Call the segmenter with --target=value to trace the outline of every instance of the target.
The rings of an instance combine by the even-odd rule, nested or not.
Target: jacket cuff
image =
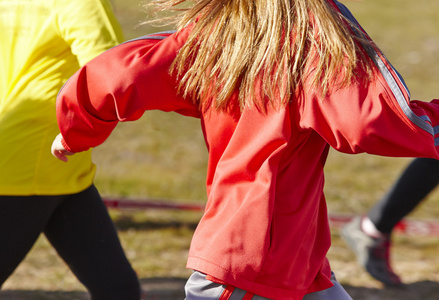
[[[69,152],[74,152],[67,144],[64,139],[63,137],[61,140],[61,143],[65,150]]]

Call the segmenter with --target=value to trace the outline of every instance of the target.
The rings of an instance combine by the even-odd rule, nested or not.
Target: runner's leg
[[[140,300],[140,285],[137,277],[125,255],[113,223],[101,198],[95,187],[91,187],[80,193],[68,196],[55,212],[44,231],[49,240],[80,281],[86,286],[92,296],[92,300]]]
[[[0,277],[0,287],[14,271],[30,250],[46,225],[53,211],[60,200],[60,197],[30,196],[0,196]]]
[[[434,159],[426,158],[415,158],[404,171],[401,176],[387,194],[378,202],[372,207],[368,213],[368,217],[379,231],[383,233],[390,234],[396,224],[400,221],[418,206],[421,201],[439,184],[439,161]]]

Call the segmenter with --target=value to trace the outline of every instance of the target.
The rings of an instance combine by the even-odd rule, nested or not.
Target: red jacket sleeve
[[[139,119],[146,110],[174,111],[187,116],[199,117],[198,107],[190,101],[183,99],[177,94],[176,88],[177,80],[169,74],[169,70],[178,50],[184,42],[185,32],[178,33],[164,33],[147,36],[121,44],[105,52],[88,63],[71,77],[61,90],[57,98],[57,117],[65,148],[70,151],[79,152],[97,146],[105,141],[119,121],[130,121]]]
[[[385,57],[375,52],[376,67],[372,82],[368,85],[360,80],[367,75],[358,69],[359,84],[353,84],[349,88],[337,89],[333,86],[325,100],[312,89],[307,89],[307,94],[301,98],[300,105],[299,128],[305,129],[312,129],[319,133],[333,148],[346,153],[356,153],[365,152],[378,155],[393,156],[425,157],[438,158],[438,144],[437,135],[439,119],[439,100],[434,100],[429,103],[420,101],[410,101],[409,92],[402,79]],[[329,2],[339,9],[341,13],[361,30],[363,30],[348,9],[337,0]]]
[[[438,158],[438,144],[435,139],[437,134],[435,130],[439,122],[439,100],[434,100],[430,103],[419,101],[409,101],[409,94],[400,78],[388,62],[380,59],[371,83],[367,85],[363,83],[354,84],[347,88],[337,89],[333,88],[323,100],[316,90],[304,96],[300,102],[299,127],[304,130],[312,129],[319,133],[334,149],[347,153],[359,153],[363,152],[386,156],[427,157]]]

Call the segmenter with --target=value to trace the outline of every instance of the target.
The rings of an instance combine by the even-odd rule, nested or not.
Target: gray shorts
[[[226,286],[207,280],[206,275],[199,272],[194,272],[187,282],[185,287],[186,295],[186,300],[248,300],[270,300],[270,299],[255,295],[249,299],[246,291],[241,289],[235,288],[231,294],[226,297],[223,296]],[[352,300],[352,299],[340,284],[336,280],[334,274],[332,274],[331,280],[334,284],[334,286],[328,289],[305,295],[303,300]]]

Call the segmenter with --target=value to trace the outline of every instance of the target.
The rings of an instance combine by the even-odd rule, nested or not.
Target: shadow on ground
[[[343,285],[348,292],[354,300],[439,300],[439,282],[427,281],[420,281],[407,284],[402,288],[387,288],[383,289],[360,287],[355,287]]]
[[[408,284],[403,288],[399,289],[381,289],[362,287],[344,286],[354,300],[435,300],[439,299],[439,283],[430,281],[421,281]],[[144,300],[184,300],[184,286],[187,278],[148,278],[146,279],[141,279],[142,288],[145,294]],[[77,291],[53,291],[31,290],[26,291],[20,290],[8,290],[0,292],[0,300],[89,300],[88,293]]]
[[[54,291],[32,290],[6,290],[0,292],[0,299],[3,300],[90,300],[88,293],[79,291]]]
[[[185,297],[184,290],[184,286],[188,278],[149,278],[147,279],[141,279],[142,290],[144,291],[144,298],[147,300],[183,300]]]

